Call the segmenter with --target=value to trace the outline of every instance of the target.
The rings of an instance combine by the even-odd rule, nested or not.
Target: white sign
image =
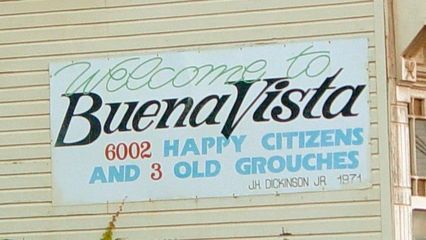
[[[366,38],[331,41],[264,45],[227,49],[163,53],[119,58],[86,60],[51,64],[51,122],[54,204],[82,204],[120,201],[127,197],[129,201],[267,194],[361,188],[369,186],[369,150],[368,59]]]

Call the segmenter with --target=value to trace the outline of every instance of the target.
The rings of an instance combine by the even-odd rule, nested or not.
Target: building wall
[[[280,43],[360,37],[367,37],[369,41],[370,137],[372,186],[367,189],[265,196],[168,201],[132,202],[124,203],[124,212],[118,217],[116,236],[131,239],[288,239],[320,240],[331,239],[359,240],[390,239],[390,202],[388,176],[387,127],[385,75],[383,5],[381,1],[345,0],[306,0],[290,1],[224,0],[200,1],[168,0],[149,0],[141,2],[132,0],[103,1],[63,1],[46,0],[36,1],[0,2],[0,239],[99,239],[119,204],[112,204],[65,207],[52,206],[49,118],[49,83],[48,64],[55,61],[129,55],[188,49],[200,49],[237,46],[248,44],[282,42]]]
[[[409,45],[420,30],[426,23],[426,15],[425,11],[421,11],[421,9],[426,9],[426,1],[406,0],[401,0],[399,1],[394,1],[395,25],[395,46],[398,64],[398,76],[402,76],[401,71],[401,67],[400,58]]]
[[[408,49],[417,35],[426,25],[426,12],[419,9],[426,9],[426,1],[406,0],[402,0],[400,1],[390,1],[393,2],[394,28],[394,44],[391,45],[394,48],[396,67],[395,71],[397,80],[404,80],[402,70],[403,69],[402,58]],[[421,55],[417,57],[417,76],[421,81],[425,81],[426,65],[422,59],[424,58],[424,52]],[[404,56],[408,58],[414,58],[414,56]]]
[[[411,167],[411,154],[413,147],[410,143],[410,131],[408,106],[411,102],[411,98],[423,98],[426,94],[424,84],[419,83],[423,77],[419,74],[424,71],[424,60],[420,61],[416,58],[418,82],[407,81],[402,70],[405,64],[402,61],[402,56],[409,60],[414,56],[404,56],[405,50],[420,51],[419,49],[411,49],[416,36],[426,23],[426,12],[421,9],[426,9],[426,2],[413,0],[390,0],[390,25],[388,41],[389,77],[389,96],[391,108],[391,149],[393,193],[393,197],[395,224],[395,239],[411,239],[415,236],[421,234],[416,226],[418,222],[413,214],[414,200],[412,196]],[[421,208],[426,208],[426,204],[419,204]],[[421,201],[424,201],[424,197],[420,197]],[[420,43],[416,43],[416,48]]]

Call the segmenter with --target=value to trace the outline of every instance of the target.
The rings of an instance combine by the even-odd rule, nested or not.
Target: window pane
[[[415,128],[416,148],[416,164],[417,174],[415,175],[422,176],[426,176],[426,120],[421,120],[417,119],[415,123]]]
[[[423,114],[423,99],[414,99],[413,104],[414,109],[412,110],[414,110],[414,114],[418,116],[422,116]]]
[[[426,223],[426,212],[424,211],[414,210],[413,213],[413,231],[414,239],[417,240],[426,240],[426,227],[425,229]]]

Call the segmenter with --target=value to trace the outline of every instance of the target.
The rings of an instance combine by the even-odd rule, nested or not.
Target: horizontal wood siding
[[[369,41],[370,109],[371,120],[370,139],[371,147],[372,187],[366,189],[320,193],[285,194],[272,196],[238,197],[171,201],[131,202],[125,203],[124,210],[117,223],[116,237],[128,239],[268,239],[311,240],[341,239],[350,240],[368,240],[381,239],[381,179],[377,99],[375,19],[374,1],[350,0],[222,0],[200,1],[172,0],[76,0],[70,1],[43,0],[39,1],[10,1],[0,2],[0,239],[99,239],[113,213],[118,209],[118,204],[82,206],[52,206],[51,189],[50,133],[49,112],[49,79],[48,66],[50,62],[99,57],[131,55],[174,50],[239,46],[243,44],[306,41],[360,37],[366,37]]]

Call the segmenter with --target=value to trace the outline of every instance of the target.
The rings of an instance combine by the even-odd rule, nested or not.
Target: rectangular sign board
[[[268,194],[364,188],[370,185],[369,150],[369,132],[368,47],[367,39],[346,39],[342,40],[248,46],[223,49],[163,53],[54,63],[50,65],[51,87],[51,125],[53,192],[54,203],[59,205],[116,202],[123,200],[136,201]]]

